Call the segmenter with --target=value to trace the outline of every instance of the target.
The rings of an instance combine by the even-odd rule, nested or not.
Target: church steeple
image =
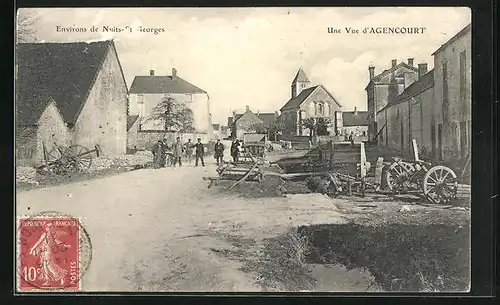
[[[292,98],[294,98],[298,96],[302,90],[306,89],[310,86],[310,82],[302,68],[299,68],[299,69],[295,77],[292,82],[291,86],[292,92]]]

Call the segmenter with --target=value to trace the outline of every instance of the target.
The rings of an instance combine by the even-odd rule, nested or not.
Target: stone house
[[[342,118],[338,124],[338,135],[343,136],[348,136],[352,134],[356,138],[365,140],[367,136],[368,128],[368,111],[358,111],[356,107],[354,107],[354,111],[350,112],[342,112]]]
[[[431,132],[429,122],[433,115],[434,93],[434,70],[427,72],[423,65],[418,80],[409,86],[398,96],[392,100],[383,108],[377,112],[378,121],[386,126],[379,135],[379,143],[390,148],[409,154],[412,150],[412,139],[416,140],[419,146],[420,155],[423,157],[429,157],[434,154],[431,143]]]
[[[246,106],[246,112],[239,114],[233,111],[233,116],[228,118],[228,125],[231,132],[230,138],[234,138],[243,139],[244,135],[246,134],[265,133],[272,125],[276,120],[278,116],[277,112],[273,113],[261,113],[259,112],[255,113],[250,110],[249,106]]]
[[[388,104],[389,101],[395,99],[401,92],[418,78],[418,68],[414,66],[414,58],[408,58],[407,63],[402,62],[398,64],[397,59],[393,59],[391,67],[376,75],[375,74],[375,68],[372,64],[368,67],[369,73],[369,82],[365,89],[367,93],[367,106],[369,114],[368,139],[372,141],[378,138],[379,135],[384,127],[383,123],[378,120],[377,113]]]
[[[471,150],[471,25],[469,24],[434,52],[434,69],[427,72],[427,64],[419,64],[418,80],[405,88],[402,93],[391,99],[389,103],[377,112],[377,122],[386,127],[380,131],[379,143],[394,149],[408,153],[412,151],[411,140],[416,138],[420,154],[425,157],[454,164],[463,162]]]
[[[281,119],[285,126],[285,130],[283,131],[283,135],[308,135],[310,131],[302,127],[301,120],[309,118],[324,118],[329,119],[336,131],[335,121],[336,123],[336,113],[340,112],[342,106],[322,84],[312,86],[303,69],[299,69],[291,85],[291,97],[280,110],[281,112]]]
[[[35,94],[28,88],[24,87],[20,88],[18,87],[16,91],[16,115],[15,120],[16,130],[15,134],[16,164],[35,165],[40,165],[42,161],[49,152],[50,145],[54,144],[68,146],[70,139],[70,134],[62,115],[55,102],[49,95],[39,92]]]
[[[435,149],[437,159],[453,162],[465,159],[471,151],[471,110],[472,106],[471,65],[471,24],[469,24],[441,46],[432,54],[434,57],[434,107],[432,119],[429,123],[432,135],[432,145]]]
[[[155,70],[150,70],[150,76],[136,76],[131,85],[129,92],[129,98],[128,115],[139,115],[140,130],[164,130],[164,122],[160,119],[152,119],[151,116],[155,108],[163,99],[172,98],[177,102],[184,103],[193,111],[194,119],[194,133],[203,138],[211,139],[213,136],[213,128],[210,111],[210,101],[208,93],[204,90],[188,82],[177,75],[177,70],[173,67],[171,75],[155,75]]]
[[[16,54],[16,103],[39,103],[37,96],[42,93],[53,101],[61,115],[68,131],[68,140],[65,136],[61,138],[53,137],[58,144],[76,144],[92,149],[97,143],[105,154],[122,154],[126,152],[127,88],[121,65],[116,50],[114,42],[112,40],[88,43],[84,42],[62,43],[23,43],[17,45]],[[52,140],[43,139],[43,144],[47,147],[52,146]],[[56,117],[54,124],[59,124]]]

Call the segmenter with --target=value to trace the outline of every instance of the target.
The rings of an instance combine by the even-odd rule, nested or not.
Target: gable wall
[[[73,142],[91,149],[98,143],[104,154],[123,154],[126,152],[127,96],[127,88],[120,69],[118,59],[114,51],[110,48],[108,51],[107,56],[100,71],[73,129]]]

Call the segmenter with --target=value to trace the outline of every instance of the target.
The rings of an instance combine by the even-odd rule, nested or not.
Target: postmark
[[[71,216],[56,212],[45,212],[30,216],[23,216],[18,219],[17,232],[17,291],[22,292],[37,292],[44,291],[73,292],[82,290],[81,281],[92,260],[92,248],[90,238],[82,224],[81,219]]]

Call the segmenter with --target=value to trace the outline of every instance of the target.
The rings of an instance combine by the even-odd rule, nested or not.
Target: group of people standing
[[[192,143],[190,138],[186,143],[181,143],[180,137],[177,137],[175,142],[171,145],[168,144],[166,139],[160,140],[154,146],[152,150],[153,156],[153,164],[155,168],[161,168],[167,166],[175,167],[177,164],[182,167],[182,161],[183,157],[188,164],[192,163],[193,152],[196,158],[195,163],[197,167],[200,159],[203,167],[206,165],[203,158],[205,150],[204,145],[199,137],[196,143]]]

